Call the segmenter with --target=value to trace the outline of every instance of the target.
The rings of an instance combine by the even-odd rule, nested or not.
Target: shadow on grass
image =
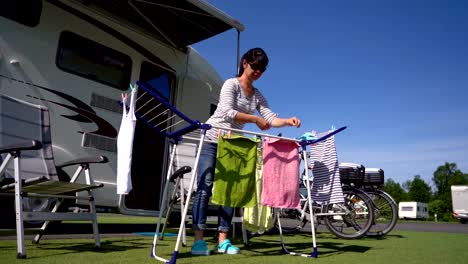
[[[324,257],[342,254],[350,252],[359,253],[364,253],[372,249],[372,247],[356,245],[345,245],[342,243],[325,242],[321,243],[317,243],[318,251],[320,257]]]
[[[386,235],[380,238],[388,239],[389,238],[406,238],[405,236],[394,234],[388,234]]]
[[[379,241],[391,239],[398,238],[405,238],[407,237],[397,234],[386,234],[388,235],[380,236],[365,236],[361,238],[360,239],[360,240],[369,241]]]
[[[62,242],[59,244],[55,242],[45,242],[49,240],[45,240],[40,244],[36,245],[36,249],[45,252],[37,258],[44,258],[44,256],[56,256],[67,255],[86,252],[100,253],[107,254],[105,253],[121,252],[126,251],[131,249],[135,249],[148,248],[148,242],[143,240],[140,238],[135,238],[133,239],[116,240],[108,241],[110,240],[101,241],[101,247],[96,249],[94,242],[78,242],[74,241],[66,242]],[[35,258],[33,257],[27,257],[30,258]]]
[[[250,257],[259,256],[281,256],[286,254],[282,249],[279,235],[275,235],[271,236],[257,236],[249,241],[248,245],[239,246],[242,254]],[[327,242],[320,242],[320,238],[318,238],[317,246],[319,254],[319,257],[323,257],[351,252],[358,253],[364,253],[372,249],[371,247],[358,245],[349,245],[349,243],[335,242],[325,241]],[[311,235],[303,234],[295,234],[292,236],[284,236],[284,243],[288,251],[306,254],[312,254],[313,250]],[[179,253],[178,258],[189,258],[193,256],[189,252]],[[242,244],[242,239],[237,239],[233,242]],[[304,242],[304,240],[309,240],[309,242]],[[214,240],[209,243],[215,243]]]

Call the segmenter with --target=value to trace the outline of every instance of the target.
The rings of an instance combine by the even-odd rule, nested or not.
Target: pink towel
[[[262,200],[262,205],[278,208],[300,208],[299,181],[299,167],[300,161],[298,153],[299,144],[296,142],[265,137],[263,147],[263,177]]]

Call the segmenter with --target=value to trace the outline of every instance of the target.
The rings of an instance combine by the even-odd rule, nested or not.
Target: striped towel
[[[312,189],[312,198],[314,202],[320,203],[343,203],[344,201],[339,171],[339,166],[337,158],[334,136],[332,136],[325,140],[316,144],[312,145],[309,157],[310,161],[309,169],[311,169],[314,177]]]

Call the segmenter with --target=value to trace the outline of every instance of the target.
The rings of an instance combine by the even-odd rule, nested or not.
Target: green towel
[[[257,151],[256,151],[258,140],[238,135],[232,135],[230,138],[220,137],[218,141],[217,156],[217,160],[215,170],[215,178],[213,190],[213,194],[211,202],[215,204],[232,207],[252,207],[256,205],[256,188],[255,180]]]

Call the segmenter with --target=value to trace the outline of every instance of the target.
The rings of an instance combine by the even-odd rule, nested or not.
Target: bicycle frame
[[[289,211],[285,211],[289,218],[298,220],[298,225],[291,228],[284,228],[286,232],[291,231],[296,231],[301,230],[309,221],[313,230],[323,220],[328,229],[338,237],[349,239],[359,238],[366,234],[374,222],[374,208],[372,205],[372,200],[363,190],[355,189],[352,190],[344,189],[345,198],[346,202],[343,204],[315,204],[311,205],[307,202],[310,191],[305,195],[301,192],[301,209],[293,209]],[[341,221],[349,227],[354,228],[350,234],[344,232],[338,231],[338,229],[333,227],[333,223],[339,222]],[[306,171],[303,173],[302,186],[307,186],[307,180],[309,179]],[[313,208],[313,218],[307,219],[309,208]],[[358,219],[365,219],[364,225],[359,224],[355,220]],[[281,214],[276,217],[280,218]],[[359,201],[355,203],[353,200]]]

